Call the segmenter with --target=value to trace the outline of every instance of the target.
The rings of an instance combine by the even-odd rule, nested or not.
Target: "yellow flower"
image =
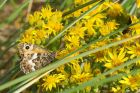
[[[67,42],[70,42],[66,44],[66,49],[69,50],[73,49],[74,48],[78,48],[80,46],[79,37],[77,36],[71,35],[73,36],[66,36],[64,37]]]
[[[99,27],[104,24],[104,20],[102,19],[107,18],[102,14],[98,14],[94,16],[92,16],[88,15],[84,17],[83,21],[85,29],[86,28],[87,29],[86,32],[88,36],[92,36],[96,34],[95,28]]]
[[[70,79],[72,80],[70,81],[78,84],[80,84],[93,78],[91,77],[94,76],[90,73],[86,73],[84,72],[80,74],[77,73],[73,75],[72,75]]]
[[[119,24],[114,21],[109,21],[111,22],[108,22],[103,25],[102,24],[100,29],[99,27],[99,32],[102,33],[100,34],[104,36],[108,34],[114,30],[118,28],[117,27]]]
[[[21,37],[20,42],[25,43],[38,44],[38,45],[45,42],[45,40],[47,37],[46,33],[48,33],[44,30],[35,30],[34,28],[31,28],[27,29],[23,35]]]
[[[120,92],[121,88],[120,86],[115,86],[117,87],[112,87],[112,91],[115,93],[122,93]]]
[[[72,13],[72,17],[79,17],[81,15],[82,11],[82,9],[80,9]]]
[[[49,75],[43,78],[43,84],[42,85],[44,89],[45,87],[46,91],[50,90],[51,92],[52,88],[56,88],[57,84],[59,84],[63,81],[65,80],[65,75],[59,74],[52,74],[54,75]]]
[[[80,4],[80,5],[85,3],[86,0],[74,0],[75,5]],[[87,0],[87,1],[88,1],[89,0]]]
[[[91,45],[90,48],[91,49],[97,48],[105,45],[108,43],[109,39],[107,39],[97,42],[96,43]]]
[[[127,47],[128,51],[127,53],[132,55],[130,57],[131,59],[135,57],[139,57],[140,55],[140,45],[137,41],[135,45],[131,45],[131,47]],[[137,61],[136,64],[140,64],[140,61]]]
[[[87,63],[87,61],[84,65],[83,63],[83,66],[80,66],[78,62],[74,62],[76,63],[72,64],[71,69],[72,74],[70,78],[70,81],[73,83],[77,83],[78,84],[82,83],[91,79],[93,75],[91,72],[91,70],[90,63]],[[82,65],[82,64],[81,63],[81,65]]]
[[[123,77],[123,80],[118,81],[123,85],[127,85],[126,86],[131,88],[132,91],[137,90],[138,90],[138,89],[140,86],[140,75],[137,75],[133,76],[129,75],[128,77]]]
[[[136,44],[137,45],[132,45],[129,47],[128,48],[128,54],[131,54],[130,58],[132,58],[140,56],[140,45],[137,41]]]
[[[57,53],[56,58],[59,59],[63,58],[63,57],[69,53],[69,51],[64,49],[65,50],[57,51]]]
[[[105,55],[105,59],[106,63],[105,62],[104,66],[110,69],[120,65],[129,59],[127,58],[129,57],[125,57],[126,55],[126,53],[123,47],[120,51],[121,52],[119,52],[115,50],[111,51],[113,52],[108,51],[108,59]]]
[[[57,68],[56,69],[57,72],[62,74],[65,75],[66,78],[68,78],[69,74],[65,71],[65,67],[67,66],[63,65]]]
[[[96,27],[100,27],[99,26],[104,24],[104,20],[102,20],[106,18],[106,15],[102,13],[100,13],[93,16],[93,17],[89,19],[89,20],[93,22],[93,23]]]
[[[56,12],[53,12],[53,14],[47,21],[47,23],[42,27],[46,28],[50,28],[53,30],[51,30],[54,35],[56,35],[58,31],[59,32],[63,27],[63,26],[61,22],[62,18],[62,12],[58,11],[54,11]]]
[[[48,21],[49,20],[50,17],[51,19],[51,15],[52,16],[54,12],[52,12],[52,8],[49,6],[45,7],[47,8],[42,8],[41,11],[41,16],[44,20],[47,19],[48,19],[48,20],[45,21]]]
[[[109,2],[105,2],[102,6],[103,9],[109,7],[109,8],[107,12],[108,15],[112,17],[116,17],[121,15],[123,11],[123,9],[120,4],[116,3]]]
[[[140,0],[136,0],[137,7],[140,8]]]
[[[40,20],[41,22],[41,17],[42,19],[41,14],[40,12],[34,12],[34,14],[33,15],[29,15],[28,17],[28,21],[30,25],[36,25]]]
[[[93,75],[97,76],[98,75],[102,73],[101,70],[102,69],[97,68],[93,70]]]
[[[89,62],[86,62],[82,65],[84,65],[83,70],[83,71],[87,73],[91,73],[91,66]]]
[[[79,64],[79,60],[74,60],[70,62],[69,66],[71,67],[71,71],[73,74],[77,73],[81,73],[82,71],[82,70]]]
[[[103,62],[104,61],[105,51],[98,51],[100,52],[96,52],[96,53],[92,55],[95,56],[95,62]]]
[[[63,58],[65,56],[71,52],[75,50],[75,48],[74,48],[70,50],[66,49],[57,51],[57,53],[56,58],[59,59]],[[79,54],[79,52],[77,52],[75,53],[68,57],[73,57]]]
[[[74,36],[76,36],[78,38],[82,38],[83,39],[85,34],[85,30],[88,29],[86,27],[82,27],[82,23],[77,23],[75,26],[69,29],[69,33],[67,34]]]
[[[140,34],[140,23],[138,23],[130,27],[131,30],[133,30],[133,35],[135,31],[137,33],[135,34]],[[131,18],[132,24],[140,21],[136,16],[131,16]]]
[[[93,27],[93,22],[91,20],[87,20],[85,23],[85,26],[87,29],[86,33],[87,31],[87,36],[92,36],[96,34],[96,32],[94,28]]]

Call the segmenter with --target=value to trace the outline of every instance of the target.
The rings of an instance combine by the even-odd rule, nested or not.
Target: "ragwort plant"
[[[42,78],[43,81],[40,85],[42,91],[47,91],[54,92],[59,90],[63,90],[65,88],[74,86],[82,83],[91,79],[92,77],[102,73],[109,69],[111,69],[124,63],[130,58],[133,58],[139,56],[138,50],[140,45],[139,44],[140,40],[137,40],[135,45],[134,46],[134,41],[130,41],[118,46],[109,48],[105,50],[97,52],[98,53],[91,54],[85,57],[80,58],[72,61],[71,62],[61,66],[49,74]],[[120,21],[123,17],[127,19],[124,20],[126,21],[130,20],[126,17],[130,17],[132,22],[135,20],[136,21],[140,21],[135,17],[137,16],[131,16],[125,12],[125,11],[121,6],[120,4],[111,2],[105,2],[102,4],[96,9],[87,15],[73,26],[70,28],[68,30],[65,34],[60,40],[60,46],[63,42],[63,46],[59,49],[57,51],[57,55],[56,59],[60,59],[70,52],[79,48],[83,45],[91,41],[92,40],[97,39],[106,35],[125,25],[125,24]],[[64,25],[63,21],[65,21],[69,22],[74,18],[78,17],[79,16],[84,12],[88,10],[93,4],[78,10],[63,18],[62,16],[63,12],[57,10],[53,12],[51,6],[47,6],[46,8],[42,8],[41,11],[38,11],[34,13],[35,14],[29,16],[29,20],[30,28],[25,31],[20,40],[20,42],[36,44],[45,46],[47,42],[46,40],[51,38],[59,33],[59,31],[63,29]],[[113,82],[108,85],[108,91],[118,92],[123,91],[128,88],[132,91],[137,90],[140,85],[139,83],[139,79],[135,79],[139,77],[140,76],[132,77],[131,75],[127,77],[122,77],[122,80],[116,81],[118,82]],[[102,41],[96,43],[92,45],[88,48],[80,52],[78,52],[70,56],[74,56],[79,54],[87,50],[99,47],[112,42],[115,41],[120,40],[126,37],[131,37],[131,35],[135,35],[140,33],[137,30],[138,26],[135,25],[130,28],[131,30],[130,32],[123,34],[123,32],[117,34]],[[114,73],[109,75],[110,76],[114,75],[118,73],[129,73],[132,68],[132,66],[125,68],[119,70]],[[89,92],[93,91],[95,87],[91,87],[89,86],[84,89],[83,88],[83,92]],[[76,4],[73,6],[77,6],[83,4],[88,1],[81,1],[75,0],[74,4]],[[132,65],[137,67],[140,65],[136,63]],[[108,9],[106,11],[100,12],[104,9]],[[99,90],[101,90],[100,87]]]
[[[47,48],[57,53],[56,60],[66,59],[74,57],[91,50],[94,49],[119,41],[139,35],[140,33],[140,29],[139,31],[140,24],[138,23],[127,28],[120,32],[107,37],[100,41],[93,43],[89,46],[80,51],[74,53],[69,56],[65,56],[72,52],[93,41],[97,40],[106,36],[110,34],[127,25],[139,22],[139,19],[134,15],[130,15],[119,3],[115,2],[104,1],[92,11],[85,15],[68,29],[65,32],[61,37],[49,44]],[[41,92],[53,93],[60,92],[68,88],[73,88],[93,79],[97,76],[102,75],[102,74],[126,63],[130,60],[135,58],[139,58],[140,54],[140,42],[139,38],[137,39],[131,39],[127,42],[121,43],[116,46],[114,46],[100,50],[94,53],[92,53],[82,57],[80,57],[58,67],[40,79],[36,84],[38,93]],[[64,12],[72,9],[68,7],[63,11],[57,9],[53,9],[54,6],[48,5],[40,10],[33,13],[28,16],[29,29],[24,30],[26,31],[20,35],[19,43],[26,43],[35,44],[41,47],[45,48],[49,41],[55,37],[65,29],[65,26],[69,24],[74,20],[80,16],[94,6],[101,1],[98,1],[77,10],[67,15],[63,16]],[[92,83],[92,86],[85,86],[82,90],[78,90],[74,93],[84,93],[103,92],[111,93],[109,92],[118,93],[124,93],[127,91],[133,92],[137,91],[140,87],[140,76],[139,72],[134,75],[130,72],[140,67],[140,62],[139,60],[134,63],[125,67],[108,74],[102,77],[102,79],[106,79],[114,76],[120,74],[125,74],[118,79],[111,81],[106,84],[98,85],[96,83]],[[77,7],[83,5],[91,0],[74,0],[72,7]],[[139,8],[140,4],[139,0],[136,0],[137,8]]]

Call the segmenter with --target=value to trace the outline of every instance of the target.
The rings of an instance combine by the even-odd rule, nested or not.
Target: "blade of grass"
[[[15,91],[11,91],[11,93],[20,93],[24,90],[29,87],[36,82],[41,78],[47,75],[52,71],[55,69],[51,69],[53,70],[48,70],[50,71],[46,72],[43,74],[39,76],[37,76],[33,79],[28,82],[24,85],[19,88],[18,87]]]
[[[123,0],[121,4],[123,7],[125,3],[126,4],[128,0]]]
[[[11,23],[20,13],[29,3],[30,0],[26,0],[25,2],[16,9],[17,10],[13,12],[5,21],[7,23]]]
[[[99,2],[94,6],[87,11],[85,12],[75,20],[68,25],[66,26],[65,27],[60,33],[48,42],[47,46],[48,46],[53,42],[59,38],[71,27],[77,22],[81,19],[86,15],[91,12],[95,9],[104,2],[102,1]]]
[[[62,4],[60,6],[60,10],[63,10],[65,7],[66,5],[67,7],[71,5],[69,4],[72,4],[72,0],[66,0],[62,1]]]
[[[12,91],[14,91],[18,89],[19,88],[33,79],[34,78],[29,78],[31,79],[27,79],[27,80],[22,82],[14,87],[10,88],[10,90],[6,93],[16,93]],[[19,91],[18,93],[20,93]]]
[[[2,53],[1,51],[0,58],[2,58],[5,53],[11,48],[15,46],[18,42],[15,42],[9,46],[8,45],[8,49],[7,47]]]
[[[33,0],[30,0],[29,3],[27,12],[26,21],[27,22],[28,21],[28,17],[32,9],[33,4]]]
[[[121,5],[122,5],[125,10],[129,12],[131,8],[132,7],[133,7],[134,2],[135,4],[135,0],[124,0]]]
[[[108,83],[116,80],[120,80],[122,77],[123,76],[127,76],[129,75],[125,73],[121,73],[110,77],[104,78],[106,79],[101,80],[97,83],[96,84],[97,86],[100,86],[106,83]],[[135,75],[139,73],[140,73],[140,69],[134,69],[136,70],[132,70],[129,74],[130,75]],[[94,85],[95,85],[95,84],[94,84]]]
[[[0,58],[2,58],[7,51],[18,43],[18,41],[17,41],[21,33],[24,33],[25,32],[24,28],[25,29],[27,25],[23,25],[21,29],[18,30],[14,33],[13,34],[10,38],[7,38],[9,39],[0,45],[3,46],[8,46],[4,51],[0,52]]]
[[[91,50],[80,54],[74,57],[63,59],[59,61],[57,61],[41,69],[36,71],[23,76],[11,81],[9,81],[9,82],[4,84],[0,86],[0,90],[2,90],[18,83],[31,77],[36,75],[40,75],[40,74],[45,72],[51,69],[54,69],[60,66],[73,60],[76,59],[86,56],[92,53],[95,53],[102,50],[109,48],[113,46],[115,46],[119,44],[121,44],[125,42],[129,41],[133,39],[139,38],[140,36],[140,35],[136,35],[138,36],[135,36],[128,38],[115,42],[111,43],[112,44],[105,45],[101,47],[94,49]]]
[[[136,6],[136,2],[135,4],[134,2],[133,7],[131,7],[129,14],[132,15],[134,15],[135,12],[137,7]]]
[[[0,78],[0,84],[2,84],[6,82],[7,80],[8,82],[10,78],[19,71],[19,65],[16,66],[7,72],[6,73],[3,77]]]
[[[8,0],[4,0],[0,5],[0,11],[4,5],[5,5]]]
[[[92,0],[94,1],[90,1],[84,4],[73,9],[67,12],[66,12],[62,15],[63,17],[68,15],[80,9],[92,4],[98,1],[96,0]]]
[[[94,84],[95,83],[101,81],[101,80],[104,76],[114,72],[125,67],[126,66],[132,65],[131,64],[136,62],[136,61],[140,60],[140,57],[136,57],[138,58],[135,58],[131,60],[130,60],[125,63],[110,70],[106,72],[96,76],[97,77],[94,77],[90,80],[81,84],[80,85],[73,88],[67,89],[62,92],[63,93],[71,93],[75,91],[83,89],[88,86],[93,86]]]

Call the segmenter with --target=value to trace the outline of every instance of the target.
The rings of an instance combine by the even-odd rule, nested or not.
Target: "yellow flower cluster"
[[[43,78],[43,81],[46,83],[42,84],[43,88],[47,89],[46,90],[46,91],[49,90],[51,91],[53,87],[56,88],[57,84],[58,84],[65,80],[65,76],[61,74],[52,74],[54,75],[50,75]]]
[[[124,86],[122,87],[127,87],[125,88],[130,87],[132,91],[137,90],[138,90],[138,89],[140,86],[140,81],[139,77],[140,79],[140,74],[134,76],[128,75],[128,77],[123,77],[123,80],[118,81]]]
[[[101,26],[100,30],[99,31],[101,34],[102,35],[104,36],[110,33],[116,29],[117,29],[117,25],[118,25],[116,22],[112,21],[110,22],[108,22],[102,25]]]
[[[108,51],[107,55],[108,54],[109,55],[105,56],[105,61],[106,61],[104,65],[105,67],[111,69],[122,64],[129,59],[127,58],[129,57],[125,57],[126,55],[126,51],[124,49],[123,47],[122,50],[121,48],[119,53],[116,52],[119,52],[115,49],[112,51]]]
[[[95,76],[110,69],[112,69],[125,63],[129,60],[140,56],[140,40],[127,42],[117,46],[101,51],[89,55],[85,57],[74,60],[67,64],[61,66],[48,75],[42,79],[41,86],[46,91],[54,93],[65,88],[68,88],[73,86],[78,85],[91,79]],[[71,52],[90,42],[91,42],[107,35],[126,25],[120,20],[125,20],[125,16],[122,14],[127,13],[123,9],[120,4],[111,2],[105,2],[102,4],[93,11],[77,22],[77,23],[67,30],[63,37],[58,40],[61,47],[57,50],[57,54],[56,59],[60,59],[62,58]],[[29,21],[30,28],[26,30],[24,34],[21,37],[20,42],[25,42],[34,44],[43,45],[47,43],[47,40],[49,40],[60,32],[64,26],[69,24],[73,19],[79,17],[82,13],[86,12],[89,8],[95,5],[97,3],[93,3],[93,4],[78,10],[68,15],[63,18],[62,17],[63,12],[57,11],[52,11],[52,8],[50,6],[41,9],[41,11],[36,12],[28,17]],[[128,32],[126,33],[121,32],[117,34],[107,38],[99,42],[94,43],[89,47],[85,49],[68,57],[72,57],[89,50],[97,48],[113,42],[119,40],[136,35],[140,34],[140,28],[139,30],[140,23],[130,27]],[[124,93],[120,90],[122,89],[124,90],[129,87],[131,91],[137,90],[139,86],[137,82],[140,81],[135,77],[130,76],[122,78],[124,80],[116,81],[116,85],[109,89],[109,91]],[[140,62],[138,61],[139,64],[134,64],[130,67],[123,69],[117,71],[117,73],[122,72],[125,73],[132,70],[133,65],[139,68]],[[71,7],[77,7],[91,0],[74,0],[74,5]],[[129,16],[131,19],[131,23],[134,23],[140,21],[136,16]],[[88,87],[83,90],[90,92],[88,93],[93,93],[94,87]],[[124,16],[122,19],[116,18],[118,17],[122,18],[120,16]],[[121,87],[125,85],[128,87]],[[85,93],[84,91],[80,93]],[[110,84],[113,85],[113,83]]]
[[[30,28],[25,31],[25,32],[21,37],[20,42],[27,43],[36,44],[38,45],[46,43],[47,38],[49,38],[49,36],[58,34],[59,31],[63,28],[62,24],[61,20],[62,22],[62,12],[58,11],[53,11],[52,13],[52,8],[49,6],[45,7],[47,8],[42,8],[41,11],[36,11],[33,15],[29,15],[28,18],[28,23],[29,21]]]

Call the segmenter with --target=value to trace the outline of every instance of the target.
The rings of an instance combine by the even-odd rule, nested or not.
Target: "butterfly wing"
[[[44,53],[39,53],[37,54],[37,58],[33,60],[33,63],[37,64],[35,65],[35,69],[38,69],[43,67],[47,65],[53,61],[55,57],[55,53],[53,52],[48,52]]]
[[[45,66],[53,61],[55,57],[55,53],[53,52],[51,52],[35,45],[29,44],[19,44],[18,47],[21,58],[20,67],[23,72],[26,73],[26,74],[39,69]]]

